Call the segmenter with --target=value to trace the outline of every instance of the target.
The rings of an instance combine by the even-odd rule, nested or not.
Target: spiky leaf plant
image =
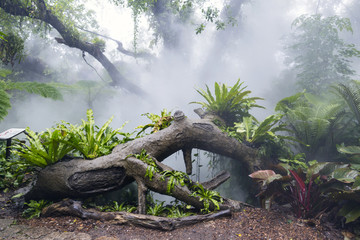
[[[29,144],[27,144],[20,142],[12,147],[13,148],[12,152],[17,155],[24,159],[28,163],[34,166],[43,167],[57,162],[74,149],[71,145],[67,144],[69,136],[66,132],[59,128],[53,129],[48,129],[44,132],[38,134],[32,131],[28,128],[26,128],[27,138]]]
[[[123,128],[126,123],[120,128],[113,130],[109,126],[112,121],[113,117],[110,118],[99,130],[97,126],[96,127],[92,109],[87,109],[87,121],[82,120],[82,125],[78,126],[69,124],[64,125],[68,130],[71,135],[68,144],[72,145],[76,150],[80,152],[83,157],[87,159],[92,159],[101,156],[105,155],[110,154],[113,148],[120,143],[120,140],[115,136],[122,133],[119,131]]]
[[[261,106],[256,104],[256,100],[263,100],[263,98],[255,97],[248,97],[252,92],[248,90],[245,90],[247,86],[243,87],[242,86],[244,82],[240,82],[240,78],[233,87],[229,87],[225,84],[220,84],[215,81],[214,88],[214,96],[206,84],[206,91],[202,89],[196,90],[207,102],[192,102],[190,103],[200,104],[206,111],[211,112],[216,115],[223,119],[228,126],[233,126],[233,123],[240,121],[242,117],[250,116],[249,111],[252,107],[265,108]]]

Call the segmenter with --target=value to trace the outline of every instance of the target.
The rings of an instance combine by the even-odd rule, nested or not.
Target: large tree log
[[[144,150],[154,159],[161,170],[173,170],[160,162],[167,157],[176,152],[183,149],[188,150],[194,148],[201,149],[231,157],[235,160],[242,162],[244,167],[250,173],[257,168],[264,166],[264,161],[258,157],[255,149],[250,148],[224,133],[208,119],[193,120],[186,118],[182,112],[178,111],[174,115],[174,120],[169,127],[160,131],[117,146],[110,155],[91,160],[74,159],[67,162],[60,162],[45,168],[39,172],[36,180],[25,195],[26,199],[77,197],[84,197],[120,188],[131,181],[136,180],[139,188],[139,212],[144,213],[145,209],[145,199],[143,195],[145,190],[149,189],[162,194],[167,194],[167,181],[161,180],[161,174],[155,173],[152,180],[145,176],[148,164],[132,156]],[[186,186],[175,185],[170,195],[199,209],[203,208],[203,204],[198,197],[191,196],[192,191]],[[241,204],[227,198],[220,208],[240,208]],[[214,205],[210,206],[214,210]]]

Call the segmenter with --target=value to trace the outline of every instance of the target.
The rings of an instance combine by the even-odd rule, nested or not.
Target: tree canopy
[[[352,27],[349,19],[336,16],[325,17],[319,14],[315,15],[303,15],[294,20],[292,26],[294,30],[287,40],[286,52],[288,53],[287,59],[287,63],[291,70],[295,73],[296,83],[300,90],[305,89],[313,93],[317,93],[327,89],[332,85],[340,82],[343,83],[349,82],[356,72],[352,65],[352,59],[360,57],[360,51],[356,48],[355,44],[347,43],[342,37],[340,33],[344,31],[352,33]]]

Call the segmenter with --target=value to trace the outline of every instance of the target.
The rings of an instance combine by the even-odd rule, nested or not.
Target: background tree
[[[325,17],[318,14],[316,15],[302,15],[295,20],[292,25],[295,29],[293,33],[286,39],[286,63],[288,70],[295,73],[295,82],[300,90],[305,89],[310,92],[315,93],[328,89],[330,85],[335,84],[339,82],[346,83],[356,74],[351,64],[354,57],[360,57],[360,52],[356,49],[354,44],[346,43],[340,35],[342,31],[352,32],[351,24],[349,19],[343,18],[337,16]]]
[[[0,2],[0,8],[3,10],[4,14],[8,14],[20,17],[26,17],[40,25],[43,24],[50,26],[57,30],[61,37],[55,38],[58,43],[64,44],[70,47],[77,48],[82,51],[83,55],[87,53],[91,55],[100,62],[105,69],[106,69],[112,80],[112,85],[118,85],[132,92],[140,94],[142,91],[132,83],[125,79],[114,65],[103,53],[103,48],[96,43],[92,43],[83,39],[83,35],[76,29],[76,25],[80,22],[75,21],[83,14],[73,14],[77,10],[84,10],[83,6],[79,8],[70,8],[73,7],[80,7],[73,1],[59,1],[53,4],[44,0],[22,1],[15,2],[7,0]],[[88,22],[81,18],[80,19],[82,23]],[[84,16],[89,16],[85,14]]]

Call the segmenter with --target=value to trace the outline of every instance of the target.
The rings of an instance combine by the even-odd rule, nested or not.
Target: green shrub
[[[292,169],[291,165],[283,164],[277,167],[279,173],[269,170],[261,170],[253,173],[249,176],[262,184],[262,189],[258,195],[261,201],[263,207],[269,209],[274,201],[280,204],[290,203],[293,211],[296,216],[306,218],[314,217],[327,210],[331,210],[336,206],[342,206],[339,214],[347,218],[347,222],[353,221],[360,217],[360,208],[358,207],[349,209],[356,204],[359,206],[360,200],[360,177],[359,168],[355,167],[351,164],[338,163],[334,162],[313,162],[305,168]]]
[[[233,126],[233,123],[240,121],[244,117],[250,117],[249,110],[254,107],[263,108],[262,106],[255,104],[257,100],[263,100],[262,98],[256,97],[247,97],[252,92],[244,89],[247,87],[242,87],[243,82],[239,79],[233,87],[229,87],[225,84],[221,84],[215,82],[214,96],[211,92],[208,86],[206,84],[206,91],[202,89],[196,90],[207,102],[192,102],[190,103],[200,104],[205,110],[214,114],[224,120],[227,126]]]
[[[13,146],[13,153],[24,159],[28,163],[34,166],[42,167],[42,168],[55,163],[59,161],[69,154],[81,156],[86,159],[90,159],[109,154],[115,146],[125,141],[131,140],[130,135],[120,132],[121,128],[114,130],[108,127],[114,117],[112,117],[99,129],[95,124],[93,112],[90,108],[87,112],[87,121],[82,120],[82,125],[78,126],[63,122],[58,124],[53,128],[48,129],[44,132],[36,133],[27,128],[26,131],[28,135],[27,138],[29,144],[18,142],[18,144]],[[125,136],[125,140],[120,140],[116,135],[121,135]]]
[[[70,137],[67,143],[73,147],[77,151],[86,159],[92,159],[101,156],[105,155],[110,154],[113,148],[121,142],[116,136],[121,134],[120,130],[124,127],[125,124],[120,128],[113,130],[108,126],[112,122],[113,116],[99,129],[95,124],[92,110],[88,108],[87,113],[87,121],[82,120],[82,125],[78,126],[69,124],[68,123],[63,125],[69,133]]]
[[[191,195],[191,196],[198,197],[201,202],[203,202],[203,207],[201,210],[202,213],[207,213],[211,212],[212,205],[214,206],[214,210],[218,210],[220,209],[220,205],[223,201],[223,199],[218,192],[206,189],[200,184],[196,184],[192,186],[192,190],[194,190],[194,191]]]
[[[37,201],[33,200],[30,200],[30,202],[24,204],[27,205],[27,208],[23,211],[22,216],[28,219],[37,218],[39,218],[43,209],[49,205],[53,203],[46,200],[41,200]]]
[[[21,142],[13,146],[13,153],[19,156],[24,159],[28,163],[34,166],[43,167],[53,164],[57,162],[62,159],[65,155],[74,150],[74,149],[71,145],[67,144],[68,139],[69,141],[69,136],[66,131],[60,128],[52,129],[48,129],[44,132],[38,133],[38,134],[32,131],[28,128],[26,128],[27,138],[29,145],[25,143]]]
[[[151,128],[151,132],[149,133],[154,133],[159,131],[170,126],[171,122],[173,121],[173,117],[171,116],[171,112],[169,112],[165,109],[163,109],[160,115],[158,115],[151,113],[146,113],[141,115],[146,117],[151,120],[151,123],[145,125],[141,125],[136,128],[138,129],[142,129],[138,132],[137,136],[141,136],[148,128]]]
[[[4,157],[0,156],[0,190],[7,191],[11,189],[15,189],[19,188],[22,184],[26,183],[28,180],[27,176],[31,174],[33,169],[28,164],[21,160],[17,158],[15,158],[5,159]]]

